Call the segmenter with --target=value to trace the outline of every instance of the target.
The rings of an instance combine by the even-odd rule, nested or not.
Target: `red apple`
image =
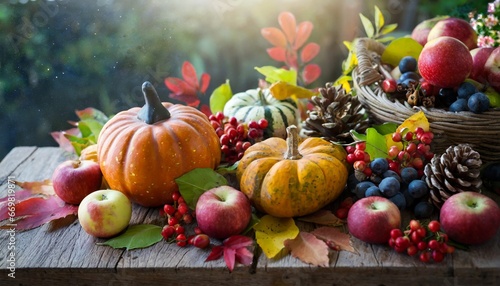
[[[464,43],[468,48],[469,50],[473,49],[477,47],[477,34],[472,27],[468,22],[462,19],[450,17],[450,18],[445,19],[438,21],[430,31],[427,40],[428,42],[439,37],[446,36],[452,37],[457,39]]]
[[[492,51],[485,63],[484,68],[485,73],[488,82],[495,90],[500,91],[500,47],[497,47]]]
[[[347,218],[347,225],[350,233],[355,237],[367,243],[375,243],[377,244],[388,243],[391,230],[395,228],[400,228],[401,224],[401,216],[400,211],[396,205],[388,199],[384,197],[374,196],[369,196],[361,199],[355,202],[349,210]]]
[[[82,227],[87,233],[96,237],[105,238],[111,237],[116,235],[123,231],[129,224],[132,213],[132,205],[129,199],[121,192],[115,190],[107,189],[93,192],[84,198],[78,208],[78,216],[79,222]]]
[[[497,232],[500,227],[500,209],[497,203],[491,198],[476,192],[462,192],[453,195],[447,199],[440,209],[440,220],[443,230],[448,234],[449,238],[461,243],[468,244],[481,244],[491,239]]]
[[[494,47],[480,47],[470,50],[473,61],[473,65],[472,70],[469,76],[469,78],[473,79],[483,84],[488,83],[487,77],[487,73],[485,67],[486,62],[494,49]]]
[[[229,186],[221,186],[206,191],[200,196],[196,204],[195,211],[196,219],[198,226],[204,233],[213,238],[224,239],[242,232],[247,226],[250,221],[252,211],[250,202],[246,195],[238,190]]]
[[[453,88],[459,86],[469,75],[472,69],[473,63],[472,57],[467,47],[461,42],[455,38],[444,36],[429,41],[424,47],[419,57],[418,64],[419,71],[422,77],[432,85],[447,88]]]
[[[412,38],[423,46],[427,43],[428,35],[430,31],[435,25],[438,21],[448,18],[448,16],[438,16],[438,17],[427,19],[419,23],[413,30],[411,34],[411,38]]]
[[[102,181],[102,173],[99,164],[90,160],[67,160],[58,165],[54,171],[52,177],[52,182],[55,193],[65,202],[71,204],[78,204],[89,194],[100,189]]]

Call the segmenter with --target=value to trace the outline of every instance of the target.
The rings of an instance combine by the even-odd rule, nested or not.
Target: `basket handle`
[[[380,65],[380,55],[385,51],[385,46],[381,43],[373,39],[367,38],[360,38],[356,40],[355,49],[356,54],[358,62],[356,79],[360,85],[369,85],[373,83],[383,79],[383,77],[378,71],[378,65]]]

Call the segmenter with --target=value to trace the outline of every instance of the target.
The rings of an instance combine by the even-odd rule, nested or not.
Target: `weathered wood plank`
[[[278,259],[268,259],[261,253],[253,266],[239,266],[230,274],[223,261],[204,262],[210,251],[191,247],[181,248],[174,244],[162,242],[148,248],[128,251],[115,249],[95,244],[106,240],[94,238],[84,232],[74,219],[69,218],[28,231],[16,233],[16,281],[7,277],[7,253],[8,233],[0,230],[0,285],[38,285],[40,281],[57,285],[134,285],[138,283],[147,284],[204,284],[208,282],[223,285],[233,285],[237,283],[275,285],[423,285],[431,284],[446,285],[497,285],[500,280],[500,234],[484,245],[472,247],[469,252],[458,250],[451,256],[447,256],[443,263],[424,264],[413,257],[397,253],[385,245],[371,245],[353,238],[353,243],[359,254],[344,251],[331,253],[330,266],[326,268],[311,266],[289,255]],[[6,181],[8,175],[19,181],[31,181],[48,179],[59,162],[70,157],[58,148],[19,147],[12,150],[0,164],[0,196],[4,196],[7,190]],[[150,223],[160,225],[165,223],[159,214],[159,208],[144,208],[134,204],[131,224]],[[299,222],[300,229],[307,231],[313,229],[310,224]],[[495,200],[500,201],[499,195],[491,195]],[[404,225],[410,218],[404,216]]]

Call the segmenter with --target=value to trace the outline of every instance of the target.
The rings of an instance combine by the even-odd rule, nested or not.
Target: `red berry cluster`
[[[186,236],[186,230],[183,224],[191,224],[194,220],[194,212],[191,212],[184,199],[179,192],[175,192],[172,194],[173,204],[165,204],[163,210],[167,218],[167,223],[163,228],[161,233],[164,239],[169,242],[176,242],[177,246],[183,247],[189,244],[199,248],[206,248],[210,243],[210,238],[197,227],[193,228],[195,234]]]
[[[226,120],[224,113],[218,112],[214,115],[210,115],[209,119],[219,138],[223,157],[222,161],[229,163],[233,163],[241,159],[246,149],[256,142],[262,140],[264,134],[264,130],[268,127],[268,122],[265,118],[258,121],[251,121],[247,124],[238,121],[235,117],[231,117]]]
[[[399,174],[401,169],[405,167],[414,167],[419,173],[419,177],[423,176],[424,165],[433,158],[434,154],[431,150],[430,145],[435,135],[430,131],[424,131],[420,126],[413,132],[409,131],[403,132],[394,132],[391,139],[395,142],[401,142],[403,147],[401,148],[395,145],[389,147],[387,161],[388,159],[389,169]],[[350,145],[345,147],[347,154],[348,152],[346,159],[349,164],[352,164],[354,169],[364,173],[368,177],[372,176],[372,171],[370,168],[370,158],[369,154],[365,152],[366,146],[366,142],[359,142],[354,145]]]
[[[417,127],[414,132],[408,131],[404,133],[398,132],[394,132],[391,139],[395,142],[401,142],[403,147],[402,149],[395,145],[391,146],[388,151],[389,169],[394,170],[399,170],[404,167],[414,167],[418,172],[420,178],[423,174],[423,172],[426,162],[429,162],[433,158],[434,154],[431,150],[430,143],[431,145],[434,135],[431,131],[424,131],[421,127]]]
[[[348,215],[348,213],[354,202],[353,198],[351,197],[347,197],[341,202],[339,206],[335,211],[334,213],[337,218],[342,219],[346,219]]]
[[[422,262],[426,263],[431,261],[440,262],[444,260],[446,254],[450,254],[455,251],[455,247],[448,244],[448,235],[440,230],[441,228],[439,221],[433,220],[428,223],[427,228],[421,224],[421,222],[417,220],[411,220],[408,227],[404,232],[398,228],[391,230],[389,242],[389,246],[396,250],[397,252],[402,253],[406,252],[409,256],[415,256],[417,255]]]
[[[359,142],[354,145],[349,145],[345,147],[347,155],[346,159],[348,163],[352,165],[355,170],[362,172],[368,177],[372,176],[372,171],[369,166],[371,160],[369,154],[365,152],[366,146],[366,142]]]

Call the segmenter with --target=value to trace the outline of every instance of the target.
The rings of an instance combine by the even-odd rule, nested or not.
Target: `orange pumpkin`
[[[142,108],[137,107],[118,113],[105,124],[99,135],[97,153],[102,172],[110,187],[124,193],[133,201],[143,206],[150,207],[159,206],[173,202],[172,194],[179,189],[174,180],[184,174],[196,168],[216,168],[220,162],[221,156],[219,139],[205,114],[192,107],[160,101],[155,89],[149,82],[145,82],[142,87],[146,103]]]
[[[287,141],[281,138],[273,137],[253,145],[247,149],[237,168],[237,178],[239,179],[241,191],[246,194],[258,210],[277,217],[290,217],[303,216],[315,212],[334,200],[342,193],[348,178],[348,171],[345,158],[346,154],[344,148],[320,138],[308,138],[300,143],[297,127],[292,125],[287,128]]]

